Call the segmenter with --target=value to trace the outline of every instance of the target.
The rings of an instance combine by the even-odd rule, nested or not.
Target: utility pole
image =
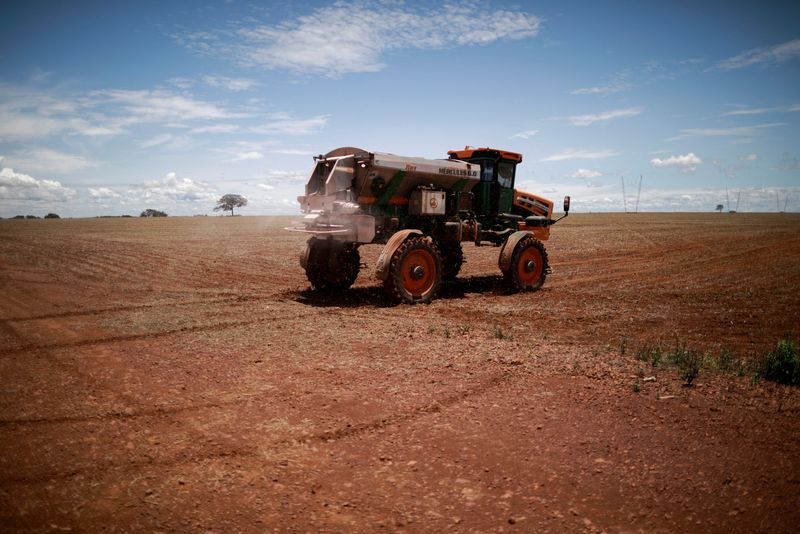
[[[638,213],[638,209],[640,197],[642,182],[642,176],[640,173],[640,180],[638,188],[637,196],[636,201],[635,213]]]
[[[625,189],[624,177],[622,175],[621,178],[623,195],[624,209],[625,213],[627,213],[627,201]]]

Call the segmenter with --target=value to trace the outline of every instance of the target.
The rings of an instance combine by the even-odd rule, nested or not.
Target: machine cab
[[[465,150],[452,150],[448,152],[450,159],[456,159],[481,165],[480,183],[472,189],[475,196],[473,207],[477,215],[495,215],[503,213],[511,213],[514,200],[514,187],[516,166],[522,161],[522,154],[491,148],[481,148],[465,147]]]

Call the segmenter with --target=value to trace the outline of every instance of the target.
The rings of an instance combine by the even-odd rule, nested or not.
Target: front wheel
[[[360,256],[356,245],[349,243],[343,243],[325,239],[311,238],[307,244],[307,251],[306,274],[313,288],[317,290],[343,290],[349,288],[357,278],[360,266]]]
[[[512,289],[518,291],[534,291],[540,289],[545,281],[548,265],[548,258],[544,245],[536,239],[530,236],[522,239],[515,248],[508,270],[504,272],[504,277]]]
[[[384,283],[385,288],[389,294],[401,301],[412,304],[417,303],[427,303],[431,301],[438,291],[442,276],[442,267],[440,254],[438,249],[430,237],[415,236],[411,237],[401,244],[393,254],[389,268],[389,274]]]

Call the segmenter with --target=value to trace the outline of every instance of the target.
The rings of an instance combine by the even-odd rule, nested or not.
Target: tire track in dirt
[[[519,376],[523,373],[507,367],[501,372],[491,376],[475,387],[466,389],[422,405],[359,424],[343,426],[335,430],[297,436],[273,442],[269,448],[270,453],[278,453],[313,443],[330,443],[371,432],[393,427],[419,419],[426,416],[439,413],[471,398],[487,392]],[[192,454],[182,450],[172,457],[161,460],[151,458],[123,463],[114,461],[96,462],[90,467],[80,467],[30,476],[16,476],[0,479],[1,485],[17,484],[22,485],[38,483],[48,483],[54,480],[66,480],[79,475],[85,475],[115,469],[121,469],[126,472],[134,471],[149,467],[171,467],[189,464],[200,464],[222,458],[256,458],[265,459],[264,447],[247,446],[217,449],[199,454]],[[182,412],[217,407],[212,406],[183,407]],[[170,415],[178,410],[171,412],[158,412],[143,417],[154,417]],[[231,401],[231,405],[247,402],[246,398],[238,401]],[[229,403],[219,403],[219,407],[224,407]],[[62,423],[74,422],[67,420]]]
[[[0,428],[7,428],[54,425],[70,423],[83,423],[96,421],[121,420],[164,417],[182,413],[188,413],[207,409],[222,408],[246,403],[263,396],[267,393],[263,393],[227,401],[204,403],[173,407],[159,406],[154,408],[131,411],[110,411],[93,414],[60,416],[55,417],[0,419]]]
[[[250,295],[233,296],[220,298],[215,298],[204,300],[196,300],[184,302],[164,302],[148,304],[121,306],[83,310],[68,311],[30,316],[18,316],[14,317],[0,318],[0,321],[18,322],[79,317],[89,317],[112,313],[163,308],[175,308],[187,306],[202,306],[212,304],[224,304],[230,302],[241,302],[264,301],[274,300],[275,294],[262,296]]]
[[[52,350],[81,347],[161,338],[177,334],[200,332],[212,332],[273,321],[291,321],[307,317],[310,313],[304,313],[295,316],[275,317],[270,317],[237,321],[222,322],[214,324],[182,327],[163,331],[138,334],[111,336],[100,338],[79,340],[63,343],[37,344],[29,344],[16,347],[6,350],[0,351],[0,357],[11,356],[33,351]]]

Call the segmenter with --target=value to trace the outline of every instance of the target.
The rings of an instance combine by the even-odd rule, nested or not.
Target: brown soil
[[[684,386],[677,370],[636,360],[636,348],[658,342],[747,359],[800,332],[800,217],[793,215],[573,215],[553,228],[547,248],[554,271],[538,293],[506,294],[496,265],[498,248],[467,245],[465,269],[432,305],[390,305],[372,274],[381,247],[362,247],[363,270],[352,290],[328,297],[312,293],[296,260],[304,238],[281,230],[290,220],[257,217],[0,221],[0,530],[167,531],[509,531],[665,532],[792,531],[800,524],[800,390],[704,368],[692,387]]]

